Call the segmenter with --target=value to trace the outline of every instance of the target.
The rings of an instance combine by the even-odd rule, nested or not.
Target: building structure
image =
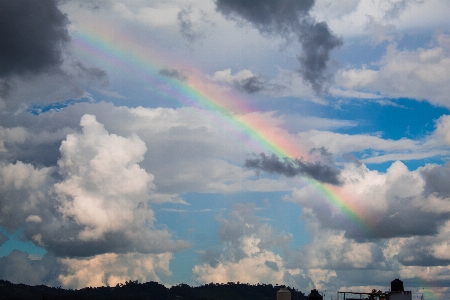
[[[404,291],[403,282],[399,279],[394,279],[391,283],[391,287],[390,291],[384,292],[374,290],[371,292],[366,293],[358,292],[342,292],[338,291],[338,300],[340,294],[343,294],[343,300],[358,300],[362,299],[375,300],[412,300],[412,291]]]
[[[281,287],[280,290],[277,291],[277,300],[291,300],[291,292],[285,287]]]
[[[308,300],[323,300],[323,296],[321,295],[320,294],[317,289],[313,289],[312,291],[311,289],[311,292],[307,297]]]

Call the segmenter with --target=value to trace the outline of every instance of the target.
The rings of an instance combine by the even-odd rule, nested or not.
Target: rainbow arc
[[[180,69],[188,69],[190,73],[187,82],[160,75],[160,70],[166,65],[164,61],[169,61],[160,54],[152,53],[150,49],[142,48],[129,34],[121,34],[117,32],[103,31],[97,28],[107,28],[93,24],[85,24],[79,31],[72,33],[74,46],[120,69],[140,77],[149,84],[163,96],[173,99],[186,106],[194,107],[211,112],[225,124],[247,140],[259,146],[258,148],[275,154],[281,158],[308,158],[308,153],[292,140],[288,133],[277,127],[271,126],[260,114],[256,114],[252,108],[246,105],[244,101],[229,91],[217,88],[214,84],[210,84],[207,78],[202,77],[201,72],[192,67],[182,65]],[[329,202],[349,220],[361,227],[361,230],[370,231],[370,223],[355,201],[350,195],[346,195],[341,187],[324,184],[309,178],[301,178],[301,180],[314,188],[322,198]]]

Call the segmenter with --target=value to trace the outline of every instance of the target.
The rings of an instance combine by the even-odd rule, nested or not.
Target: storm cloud
[[[274,0],[258,1],[246,0],[242,1],[238,0],[216,0],[217,10],[226,16],[236,19],[242,19],[249,22],[259,30],[262,34],[277,34],[283,36],[289,40],[292,35],[296,36],[302,48],[302,52],[297,57],[301,65],[299,72],[304,80],[309,83],[315,92],[320,95],[326,92],[328,83],[331,76],[327,71],[327,64],[330,59],[331,51],[343,44],[342,39],[333,34],[325,22],[318,22],[308,14],[314,4],[314,0],[297,1],[293,0]]]
[[[175,69],[172,69],[164,68],[160,70],[159,71],[159,75],[161,75],[167,77],[176,79],[182,81],[186,81],[188,77],[187,76],[187,75],[182,72]]]
[[[340,170],[334,166],[320,162],[307,162],[300,159],[291,159],[285,158],[282,160],[277,156],[273,154],[268,156],[264,153],[260,153],[259,157],[247,159],[245,162],[245,167],[258,171],[262,171],[280,174],[289,177],[294,177],[300,175],[309,177],[322,182],[337,185],[342,184],[339,178]]]
[[[67,28],[68,22],[67,16],[60,11],[57,6],[57,1],[51,0],[28,1],[24,0],[11,1],[5,0],[0,0],[0,40],[2,41],[0,45],[0,77],[6,77],[13,74],[23,74],[27,72],[36,73],[48,70],[50,68],[60,66],[62,62],[62,48],[70,39]]]

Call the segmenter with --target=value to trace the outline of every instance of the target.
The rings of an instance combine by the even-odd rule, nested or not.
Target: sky
[[[112,285],[130,280],[157,281],[168,286],[183,283],[196,286],[211,282],[229,282],[285,284],[306,293],[315,287],[332,299],[338,291],[388,291],[391,279],[400,278],[416,299],[447,299],[450,295],[450,39],[449,2],[445,0],[301,0],[121,0],[62,0],[16,1],[0,0],[0,277],[15,283],[40,284],[70,288]]]

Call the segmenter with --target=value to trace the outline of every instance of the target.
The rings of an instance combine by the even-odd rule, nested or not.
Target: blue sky
[[[450,294],[449,276],[450,254],[450,175],[448,160],[450,153],[450,43],[449,2],[442,0],[311,1],[267,0],[258,2],[225,0],[56,1],[14,2],[0,0],[0,10],[9,11],[0,39],[11,41],[0,48],[0,277],[15,282],[79,288],[86,286],[114,285],[127,280],[156,281],[169,285],[180,283],[236,282],[286,284],[306,292],[314,288],[330,291],[388,289],[390,280],[401,278],[408,289],[424,288],[429,298],[443,299]],[[227,113],[203,106],[199,94],[227,109]],[[258,134],[269,136],[267,144],[257,139]],[[253,130],[247,130],[235,120],[241,120]]]

